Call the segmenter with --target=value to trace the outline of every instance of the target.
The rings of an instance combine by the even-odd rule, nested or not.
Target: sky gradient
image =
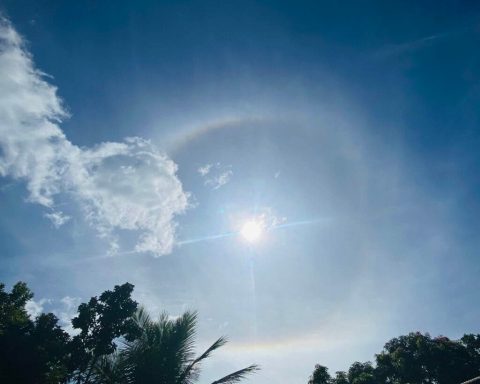
[[[203,345],[226,333],[231,342],[206,364],[202,378],[206,381],[245,364],[259,363],[263,370],[250,380],[259,384],[275,382],[305,383],[317,362],[335,370],[346,369],[354,361],[370,361],[388,339],[415,330],[454,337],[479,330],[480,128],[480,6],[471,1],[373,2],[201,1],[79,2],[0,0],[0,236],[0,280],[10,285],[19,280],[26,281],[37,294],[29,309],[55,311],[66,327],[77,303],[125,281],[135,284],[135,298],[154,313],[165,310],[174,315],[191,308],[200,312],[199,343]],[[237,234],[245,221],[260,220],[266,231],[258,243],[250,244]]]

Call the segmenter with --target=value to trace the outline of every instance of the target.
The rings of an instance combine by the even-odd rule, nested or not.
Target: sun
[[[255,220],[249,220],[244,223],[240,231],[241,236],[248,242],[252,243],[255,242],[259,241],[264,231],[263,224]]]

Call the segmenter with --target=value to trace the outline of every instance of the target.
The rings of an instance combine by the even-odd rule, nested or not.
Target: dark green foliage
[[[464,345],[469,356],[470,364],[474,367],[480,367],[480,335],[466,334],[461,339],[462,344]]]
[[[375,370],[370,362],[362,363],[356,362],[351,365],[348,371],[347,376],[348,382],[352,384],[375,384]]]
[[[5,292],[5,285],[0,283],[0,335],[6,332],[10,328],[21,328],[29,325],[29,318],[26,312],[25,307],[27,301],[33,298],[33,294],[24,282],[20,282],[15,284],[10,293]]]
[[[132,284],[126,283],[120,286],[115,286],[113,291],[106,291],[98,297],[92,297],[88,303],[82,303],[78,308],[78,315],[72,321],[73,328],[81,330],[79,334],[73,337],[71,342],[72,364],[70,368],[77,371],[76,380],[80,383],[88,383],[94,366],[101,356],[112,354],[116,349],[115,339],[122,337],[129,341],[134,340],[139,334],[139,330],[133,318],[138,304],[130,298],[133,288]]]
[[[95,366],[93,373],[93,382],[97,384],[125,384],[129,383],[129,379],[128,375],[129,371],[124,357],[116,352],[110,355],[101,357],[98,362]]]
[[[95,355],[107,355],[115,352],[116,346],[113,340],[118,337],[123,335],[127,340],[133,340],[139,332],[135,322],[132,317],[137,309],[137,303],[130,298],[133,288],[133,284],[126,283],[120,286],[115,286],[113,291],[106,291],[101,294],[99,298],[95,297],[91,298],[87,305],[85,302],[78,307],[78,316],[71,320],[73,327],[82,331],[75,338],[79,339],[86,349],[91,351]]]
[[[336,372],[336,376],[334,379],[334,383],[337,384],[347,384],[349,383],[347,375],[344,371],[338,371]]]
[[[165,314],[157,321],[152,321],[144,310],[137,311],[137,303],[131,299],[133,285],[126,283],[89,300],[79,306],[77,315],[72,321],[72,326],[80,332],[73,338],[59,327],[57,318],[52,313],[42,314],[33,320],[29,318],[24,306],[34,296],[25,283],[17,283],[10,292],[5,292],[5,286],[0,283],[0,383],[31,384],[58,384],[62,383],[103,384],[134,384],[138,383],[189,384],[198,380],[200,363],[227,342],[221,337],[197,358],[194,354],[197,314],[188,311],[174,321]],[[257,370],[258,366],[252,365],[217,380],[213,384],[235,384]]]
[[[308,384],[330,384],[332,380],[327,367],[317,364],[309,380]]]
[[[59,327],[57,317],[51,313],[39,315],[36,319],[31,335],[31,341],[37,351],[37,360],[41,367],[45,367],[48,369],[45,375],[47,383],[54,383],[63,382],[68,373],[68,363],[69,359],[68,350],[69,335]]]
[[[35,383],[42,384],[65,383],[74,376],[77,382],[87,383],[96,360],[103,356],[111,354],[116,348],[114,341],[119,336],[131,341],[140,333],[132,317],[138,305],[130,297],[134,286],[127,283],[101,294],[99,298],[93,297],[88,303],[79,305],[78,315],[72,322],[74,327],[80,330],[79,334],[72,338],[59,327],[57,317],[51,313],[39,315],[35,320],[30,319],[25,309],[26,303],[34,296],[25,283],[20,282],[15,284],[10,293],[5,291],[5,286],[0,283],[0,383]]]
[[[107,378],[114,377],[118,379],[117,383],[139,384],[143,383],[186,384],[195,382],[199,376],[200,363],[207,358],[217,349],[226,344],[226,339],[220,337],[204,352],[196,358],[194,351],[196,331],[197,316],[196,312],[187,312],[176,319],[170,319],[166,314],[162,314],[158,321],[153,321],[148,315],[144,309],[140,309],[135,317],[136,324],[141,331],[140,335],[135,341],[125,341],[125,347],[112,359],[102,360],[95,371],[95,382],[110,383]],[[258,367],[253,365],[230,374],[214,382],[214,384],[230,384],[238,382],[247,375],[256,371]]]
[[[429,334],[424,334],[417,332],[395,338],[387,342],[381,352],[376,355],[376,364],[355,362],[350,367],[347,374],[338,371],[335,378],[331,379],[331,384],[383,384],[387,383],[400,384],[457,384],[480,375],[480,335],[465,335],[459,340],[451,340],[445,336],[431,338]],[[314,373],[318,371],[316,366]]]
[[[59,383],[64,382],[67,375],[67,344],[70,337],[58,325],[58,319],[52,314],[42,314],[33,321],[26,315],[25,304],[34,296],[24,283],[17,283],[9,294],[4,291],[4,285],[0,283],[0,383]]]

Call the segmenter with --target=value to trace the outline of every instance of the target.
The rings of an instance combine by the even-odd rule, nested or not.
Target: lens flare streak
[[[211,235],[178,241],[177,244],[179,246],[192,244],[201,242],[208,241],[216,240],[230,237],[239,236],[245,237],[245,232],[244,227],[242,230],[238,231],[227,232],[219,234]],[[269,232],[279,229],[281,229],[299,226],[312,225],[330,222],[328,218],[319,218],[321,219],[316,219],[297,221],[278,225],[267,228],[262,228],[262,231]]]

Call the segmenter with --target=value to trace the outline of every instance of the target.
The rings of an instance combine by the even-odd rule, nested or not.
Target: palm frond
[[[177,351],[177,355],[183,366],[187,365],[194,357],[194,352],[196,332],[197,318],[198,316],[196,312],[187,312],[174,321],[171,334],[171,344]]]
[[[221,337],[215,341],[208,349],[204,351],[201,355],[188,365],[182,374],[180,378],[179,382],[183,382],[186,379],[193,373],[196,366],[203,360],[207,358],[211,355],[212,352],[221,347],[227,343],[227,339],[225,337]]]
[[[94,368],[93,375],[94,382],[101,384],[118,384],[127,383],[127,377],[125,373],[125,367],[124,361],[120,353],[114,353],[114,354],[102,357],[97,363]]]
[[[258,371],[261,368],[257,365],[252,365],[250,366],[245,368],[238,371],[232,373],[220,379],[213,382],[212,384],[231,384],[236,383],[242,380],[248,375],[252,374]]]
[[[121,368],[122,375],[119,379],[119,383],[147,383],[152,382],[176,384],[193,384],[197,382],[200,371],[200,363],[228,341],[223,336],[217,340],[199,356],[195,357],[194,351],[197,322],[197,312],[186,312],[177,318],[172,318],[163,312],[157,320],[152,320],[144,308],[140,308],[136,315],[135,320],[141,331],[139,337],[130,342],[124,341],[124,347],[119,351],[121,365],[113,366],[111,361],[105,361],[103,367],[103,378],[108,377],[109,380],[117,376],[114,368]],[[214,382],[213,384],[233,384],[238,382],[248,375],[259,369],[255,364],[244,369],[237,371]]]
[[[146,307],[140,306],[134,316],[134,319],[136,323],[142,330],[145,329],[148,325],[152,323],[150,316],[145,308]]]

